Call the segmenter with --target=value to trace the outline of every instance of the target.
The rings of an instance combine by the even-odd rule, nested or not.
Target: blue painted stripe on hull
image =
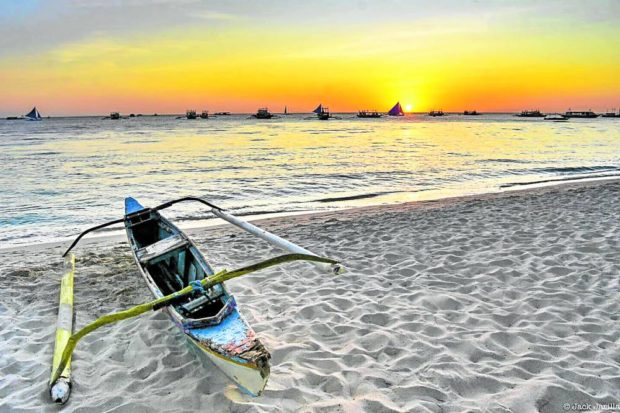
[[[235,310],[221,321],[219,324],[203,328],[191,329],[190,328],[189,333],[201,341],[208,341],[220,346],[231,344],[236,345],[240,344],[249,337],[253,335],[249,326],[240,316],[238,312]]]
[[[167,308],[163,310],[168,314],[170,319],[181,332],[183,332],[187,339],[204,351],[212,354],[221,358],[226,359],[241,365],[248,365],[247,368],[252,368],[247,360],[240,357],[229,354],[223,354],[213,349],[208,349],[205,345],[201,344],[200,340],[206,340],[210,332],[218,327],[222,325],[220,324],[199,329],[185,329],[182,324],[179,324],[171,315]],[[233,313],[222,320],[222,324],[227,319],[234,315],[237,321],[245,324],[249,328],[240,317],[236,309]],[[220,345],[223,343],[212,341],[216,344]],[[201,334],[198,336],[194,333],[197,331]],[[212,332],[216,334],[216,331]],[[247,336],[243,337],[247,339]],[[223,344],[229,344],[227,342]]]

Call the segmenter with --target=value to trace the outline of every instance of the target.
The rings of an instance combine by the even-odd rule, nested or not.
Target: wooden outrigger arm
[[[300,246],[267,231],[256,226],[229,213],[223,209],[199,197],[184,197],[178,199],[166,202],[150,209],[152,211],[157,211],[162,210],[180,202],[192,201],[199,202],[211,208],[210,212],[216,216],[268,242],[273,245],[291,253],[318,256],[318,255]],[[97,230],[110,225],[123,222],[124,218],[99,225],[86,230],[77,237],[63,255],[63,257],[67,255],[83,236],[92,231]],[[327,266],[332,273],[337,274],[342,274],[347,270],[340,264],[328,264],[315,262],[315,264],[323,267]]]
[[[292,253],[316,256],[318,255],[300,246],[258,227],[227,212],[221,209],[213,208],[211,211],[214,215],[260,238],[268,242],[273,245]],[[347,270],[339,263],[326,264],[321,262],[313,262],[315,265],[320,266],[327,267],[335,274],[342,274]]]
[[[107,222],[88,229],[84,231],[80,234],[78,236],[72,243],[64,253],[61,257],[66,257],[67,255],[80,240],[80,239],[88,233],[91,232],[95,231],[108,226],[123,222],[124,218],[120,219],[119,219],[112,221]]]
[[[219,207],[207,201],[197,197],[185,197],[174,200],[164,203],[150,209],[153,211],[158,211],[169,207],[177,203],[187,201],[195,201],[200,202],[212,208],[212,210],[222,210]],[[84,231],[80,234],[78,236],[68,248],[62,256],[66,257],[67,255],[79,241],[80,239],[88,233],[101,229],[105,227],[124,222],[124,218],[111,221],[90,228]]]

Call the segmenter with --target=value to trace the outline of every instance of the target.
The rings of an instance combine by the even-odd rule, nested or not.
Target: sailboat
[[[319,104],[315,109],[313,112],[317,114],[318,119],[323,120],[327,120],[331,117],[328,108],[322,106],[322,104]]]
[[[287,105],[286,107],[285,105],[284,111],[284,115],[288,115]]]
[[[389,116],[404,116],[404,112],[399,102],[397,102],[390,110],[388,113]]]
[[[24,118],[27,120],[34,121],[39,121],[42,119],[41,115],[35,106],[33,109],[27,114],[26,114]]]

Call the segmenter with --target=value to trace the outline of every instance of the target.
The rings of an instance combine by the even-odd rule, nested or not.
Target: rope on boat
[[[203,293],[204,291],[204,289],[200,281],[201,280],[193,280],[195,281],[191,281],[189,285],[193,287],[193,290],[199,292],[199,293]]]
[[[235,278],[266,268],[288,262],[300,260],[333,264],[339,263],[334,260],[313,255],[303,254],[285,254],[254,264],[231,271],[223,270],[209,277],[199,281],[200,288],[192,284],[174,293],[146,303],[141,304],[126,310],[106,315],[99,318],[81,329],[69,338],[62,354],[61,360],[51,376],[50,385],[56,382],[66,367],[79,340],[86,335],[102,326],[137,316],[151,310],[156,310],[165,306],[170,305],[194,292],[198,288],[207,289],[225,281]]]

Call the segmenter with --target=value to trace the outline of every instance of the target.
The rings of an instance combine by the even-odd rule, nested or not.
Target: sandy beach
[[[154,312],[95,331],[78,344],[73,363],[73,394],[63,409],[49,401],[46,384],[49,378],[64,244],[0,251],[0,277],[4,284],[0,294],[0,411],[143,412],[151,411],[312,412],[440,412],[444,411],[557,412],[576,410],[577,405],[620,404],[620,240],[620,180],[578,183],[495,194],[262,220],[260,225],[319,254],[343,260],[349,272],[340,276],[325,275],[306,263],[291,264],[227,282],[242,311],[272,355],[271,375],[263,396],[255,399],[243,394],[209,363],[200,360],[166,316]],[[130,307],[150,298],[123,239],[112,238],[78,247],[75,298],[78,328],[106,313]],[[229,225],[189,232],[215,267],[231,269],[278,254],[277,250]]]

